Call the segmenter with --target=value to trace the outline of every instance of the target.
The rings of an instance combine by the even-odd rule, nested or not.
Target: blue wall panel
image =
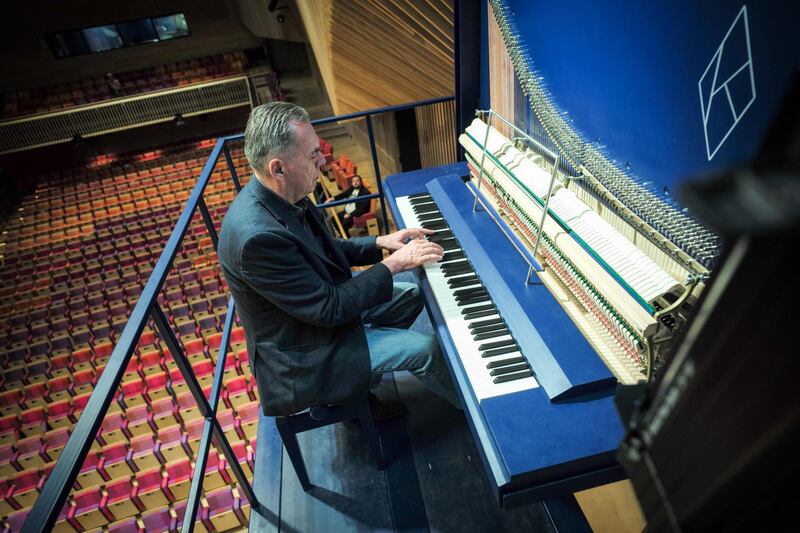
[[[557,107],[564,112],[587,141],[598,142],[605,154],[633,175],[651,183],[658,192],[685,179],[743,162],[754,154],[798,66],[800,43],[797,34],[797,22],[800,18],[800,3],[770,0],[748,3],[725,1],[619,2],[612,0],[535,1],[525,0],[504,0],[512,10],[514,23]],[[718,62],[715,56],[724,39],[725,45]]]

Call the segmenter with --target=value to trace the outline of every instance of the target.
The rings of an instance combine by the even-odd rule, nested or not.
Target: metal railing
[[[215,249],[218,241],[216,229],[203,196],[220,156],[223,155],[237,193],[242,187],[227,143],[243,139],[243,134],[218,139],[149,279],[146,284],[80,418],[24,523],[22,531],[31,533],[49,530],[53,527],[124,375],[147,321],[151,318],[171,353],[205,420],[191,482],[182,528],[185,532],[193,532],[212,437],[233,470],[237,482],[252,508],[258,508],[258,501],[216,417],[225,365],[235,313],[235,304],[230,297],[213,378],[210,399],[206,398],[179,341],[157,299],[195,213],[199,209]],[[384,195],[371,119],[373,115],[413,108],[455,99],[449,96],[311,121],[313,125],[362,118],[366,119],[378,193],[354,199],[345,199],[318,206],[327,209],[337,205],[379,197],[383,213],[384,231],[388,232]]]

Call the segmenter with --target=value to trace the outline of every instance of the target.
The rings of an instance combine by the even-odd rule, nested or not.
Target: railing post
[[[218,236],[212,218],[202,195],[198,201],[198,206],[213,244],[214,250],[217,251],[218,247]]]
[[[366,119],[371,152],[372,156],[374,169],[376,178],[376,182],[380,196],[380,201],[384,230],[384,234],[389,234],[388,213],[386,209],[384,193],[383,192],[382,180],[380,172],[377,150],[374,137],[371,115],[367,114]]]
[[[229,148],[227,144],[227,139],[222,139],[223,145],[222,150],[232,178],[236,192],[238,193],[241,189],[240,181],[239,181],[235,166],[233,163]]]

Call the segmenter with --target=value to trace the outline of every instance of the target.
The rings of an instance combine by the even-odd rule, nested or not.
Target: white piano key
[[[476,398],[480,401],[486,398],[499,396],[538,387],[538,383],[533,376],[502,383],[494,383],[494,378],[486,367],[489,361],[504,357],[520,356],[519,350],[489,358],[482,357],[479,345],[513,339],[508,334],[485,340],[475,341],[469,328],[471,322],[500,318],[499,314],[494,314],[467,321],[461,311],[465,308],[484,304],[483,303],[461,306],[457,304],[453,293],[457,290],[481,286],[480,281],[453,289],[448,286],[448,280],[460,279],[474,274],[471,273],[446,278],[441,268],[442,263],[431,263],[423,267],[440,311]],[[406,226],[420,225],[406,196],[397,199],[398,208]],[[461,259],[448,262],[456,263]]]

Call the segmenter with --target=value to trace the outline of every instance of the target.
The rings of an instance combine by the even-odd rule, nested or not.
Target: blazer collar
[[[344,272],[350,272],[349,265],[346,258],[329,234],[327,229],[320,221],[317,213],[311,213],[309,224],[315,224],[323,236],[324,246],[327,250],[320,248],[314,236],[307,233],[301,220],[305,216],[304,209],[316,209],[315,205],[305,198],[296,204],[291,204],[282,198],[273,191],[261,183],[254,174],[246,186],[250,189],[259,202],[285,227],[304,241],[314,240],[306,243],[320,260]]]

